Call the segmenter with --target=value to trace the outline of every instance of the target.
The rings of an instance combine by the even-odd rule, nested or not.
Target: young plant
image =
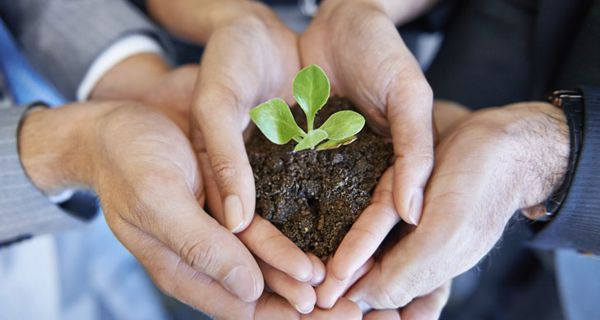
[[[339,111],[330,116],[319,128],[314,129],[314,120],[317,113],[326,103],[330,94],[330,83],[324,71],[318,65],[311,65],[299,71],[293,82],[293,95],[306,116],[307,124],[306,131],[299,127],[295,121],[290,108],[285,101],[280,98],[274,98],[257,106],[250,111],[250,116],[252,120],[266,137],[273,143],[281,145],[285,144],[292,140],[297,142],[293,152],[309,149],[323,150],[336,148],[341,145],[353,142],[356,138],[356,134],[361,131],[365,123],[364,117],[356,112],[348,110]]]

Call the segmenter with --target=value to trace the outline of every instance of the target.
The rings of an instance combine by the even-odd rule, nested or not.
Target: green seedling
[[[257,106],[250,111],[250,117],[260,130],[271,142],[281,145],[285,144],[292,140],[297,142],[293,152],[310,149],[324,150],[331,149],[353,142],[364,126],[365,120],[363,116],[356,112],[348,110],[339,111],[330,116],[319,128],[314,129],[314,120],[317,113],[326,103],[330,95],[330,83],[324,71],[318,65],[311,65],[299,71],[293,82],[293,95],[306,116],[307,124],[306,131],[299,127],[295,121],[290,108],[285,101],[280,98],[274,98]]]

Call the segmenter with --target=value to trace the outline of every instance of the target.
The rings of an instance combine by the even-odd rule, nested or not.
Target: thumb
[[[390,126],[395,157],[394,168],[393,196],[396,209],[404,221],[415,225],[419,223],[423,206],[423,193],[433,167],[434,158],[433,147],[432,94],[430,87],[426,83],[423,85],[419,84],[416,89],[406,90],[391,95],[388,102],[387,115]]]
[[[218,102],[218,94],[212,92],[210,97],[206,97],[201,93],[196,101],[199,107],[195,107],[195,122],[196,128],[193,132],[193,140],[195,149],[198,154],[206,153],[211,168],[217,185],[225,218],[225,226],[231,231],[235,233],[242,231],[249,225],[253,218],[255,207],[255,190],[253,174],[246,152],[243,137],[243,127],[242,122],[245,115],[240,115],[234,106],[223,106],[222,101],[228,101],[232,98],[223,99]]]
[[[166,190],[162,190],[153,194],[146,194],[146,199],[153,199],[151,205],[145,207],[143,216],[153,217],[153,220],[143,224],[143,230],[153,235],[179,256],[181,260],[195,270],[207,275],[218,282],[230,292],[245,302],[257,300],[263,289],[263,280],[259,267],[250,253],[236,237],[207,214],[199,205],[193,193],[187,188],[171,186]]]

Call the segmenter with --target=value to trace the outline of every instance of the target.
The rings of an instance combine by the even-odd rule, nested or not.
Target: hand
[[[310,313],[317,299],[312,285],[319,283],[324,277],[325,268],[317,258],[305,254],[269,222],[254,213],[256,195],[253,174],[246,153],[243,134],[249,124],[249,110],[262,101],[278,96],[292,100],[292,80],[299,68],[297,48],[297,36],[280,22],[275,14],[261,5],[256,4],[255,11],[244,12],[236,19],[231,18],[213,31],[206,46],[193,100],[192,138],[206,183],[208,205],[213,216],[230,230],[238,234],[241,240],[259,260],[267,284],[274,292],[284,296],[300,313]]]
[[[385,134],[391,131],[395,155],[393,196],[396,209],[404,220],[415,225],[419,222],[422,209],[423,191],[432,169],[433,157],[432,92],[416,61],[404,44],[396,29],[392,16],[399,21],[401,8],[407,6],[401,1],[396,1],[330,0],[323,3],[316,17],[300,40],[300,51],[303,64],[317,64],[324,68],[331,80],[333,93],[346,96],[356,103],[378,131]],[[412,13],[416,12],[418,8],[413,8]]]
[[[162,290],[182,301],[209,313],[237,319],[250,317],[258,308],[256,300],[262,294],[263,280],[260,270],[250,253],[239,240],[202,210],[204,198],[202,182],[195,156],[188,139],[178,127],[161,114],[136,104],[107,102],[72,105],[53,110],[45,109],[31,113],[24,119],[19,138],[21,159],[32,180],[43,190],[81,185],[93,188],[99,196],[107,223],[119,239],[139,260]],[[265,302],[264,307],[272,304]]]
[[[190,108],[193,90],[199,67],[191,65],[171,70],[161,57],[154,54],[138,54],[120,63],[104,75],[92,92],[91,100],[131,99],[143,102],[149,107],[157,110],[167,115],[185,131],[189,131]],[[308,257],[268,222],[258,218],[241,237],[258,255],[271,263],[274,267],[261,260],[260,266],[266,276],[266,282],[275,292],[284,296],[291,304],[304,313],[310,312],[314,306],[316,298],[310,282],[314,284],[323,280],[325,271],[322,262],[312,255]],[[205,186],[210,197],[213,215],[224,223],[223,215],[219,205],[221,201],[209,162],[204,160],[205,170]]]
[[[265,293],[258,302],[253,319],[294,320],[329,320],[334,319],[355,320],[362,319],[362,314],[358,306],[350,300],[343,298],[339,300],[333,308],[325,310],[316,308],[309,314],[300,314],[296,311],[282,298],[271,293]]]
[[[568,129],[562,111],[547,103],[523,103],[496,109],[491,109],[475,112],[452,130],[436,149],[437,164],[426,191],[425,206],[422,220],[418,227],[399,241],[349,292],[346,296],[356,301],[362,301],[377,309],[393,309],[404,306],[418,297],[428,294],[454,277],[468,270],[490,251],[501,236],[508,221],[516,210],[537,205],[548,197],[554,188],[562,181],[566,168],[569,149]]]
[[[141,102],[145,105],[166,115],[189,135],[189,121],[191,114],[190,105],[194,86],[199,68],[195,65],[189,65],[171,69],[164,59],[158,55],[149,53],[143,53],[129,57],[106,72],[93,89],[88,100],[95,101],[120,100],[128,100]]]
[[[352,285],[372,268],[374,256],[380,257],[384,251],[388,249],[390,243],[395,243],[415,228],[410,225],[401,222],[393,204],[393,168],[389,168],[380,179],[372,197],[370,204],[360,216],[346,235],[332,258],[327,265],[327,276],[323,284],[317,289],[318,299],[318,305],[325,308],[334,304],[336,300],[346,292]],[[459,122],[469,116],[469,110],[460,105],[446,101],[436,100],[434,104],[434,112],[433,117],[441,138],[447,136]],[[422,298],[417,305],[430,305],[429,312],[433,314],[440,311],[443,307],[449,291],[443,288],[435,290],[441,294],[432,294]],[[398,229],[394,233],[393,228]]]
[[[398,309],[377,310],[369,311],[364,318],[365,320],[402,319],[408,320],[417,319],[427,319],[436,320],[440,318],[441,313],[449,298],[451,285],[449,281],[448,283],[425,296],[414,299],[405,307]]]
[[[249,110],[261,102],[275,96],[281,96],[291,100],[291,85],[293,77],[299,69],[299,60],[297,50],[297,35],[286,27],[269,8],[259,3],[243,1],[226,1],[222,4],[204,4],[194,5],[189,1],[177,1],[175,6],[206,15],[206,10],[212,10],[212,25],[210,36],[198,36],[198,40],[208,39],[202,59],[202,63],[196,84],[192,102],[193,116],[191,123],[193,131],[192,138],[200,160],[208,162],[208,167],[213,171],[223,209],[225,225],[232,231],[239,232],[245,229],[253,219],[255,200],[253,175],[245,151],[243,134],[249,123]],[[177,28],[171,27],[184,35],[189,26],[184,25]],[[177,11],[181,20],[185,20],[181,8]],[[198,22],[199,30],[204,30]]]
[[[325,308],[333,306],[339,298],[361,278],[373,268],[374,262],[373,256],[378,249],[382,251],[376,256],[385,255],[388,249],[382,244],[385,238],[387,245],[396,243],[415,228],[409,225],[402,223],[393,206],[392,193],[393,173],[391,167],[383,175],[371,199],[371,203],[359,217],[343,240],[335,254],[327,266],[328,272],[325,282],[317,288],[319,306]],[[437,319],[449,297],[450,289],[450,281],[444,285],[430,293],[412,301],[402,309],[382,310],[384,311],[375,310],[367,313],[364,319],[397,319],[400,315],[400,319]],[[365,311],[369,311],[371,306],[367,306]],[[392,231],[393,227],[398,228],[396,232]],[[399,222],[403,224],[398,229]]]

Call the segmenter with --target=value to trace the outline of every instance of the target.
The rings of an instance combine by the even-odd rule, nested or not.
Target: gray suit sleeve
[[[153,24],[128,2],[123,0],[0,0],[0,12],[31,63],[49,80],[54,83],[63,95],[72,101],[75,97],[77,88],[96,57],[113,43],[124,36],[131,34],[147,34],[159,39],[158,32]]]
[[[21,238],[42,234],[55,232],[77,226],[83,223],[51,203],[45,195],[34,186],[26,174],[20,162],[17,139],[19,126],[21,119],[28,108],[18,107],[19,108],[0,109],[0,244]]]

